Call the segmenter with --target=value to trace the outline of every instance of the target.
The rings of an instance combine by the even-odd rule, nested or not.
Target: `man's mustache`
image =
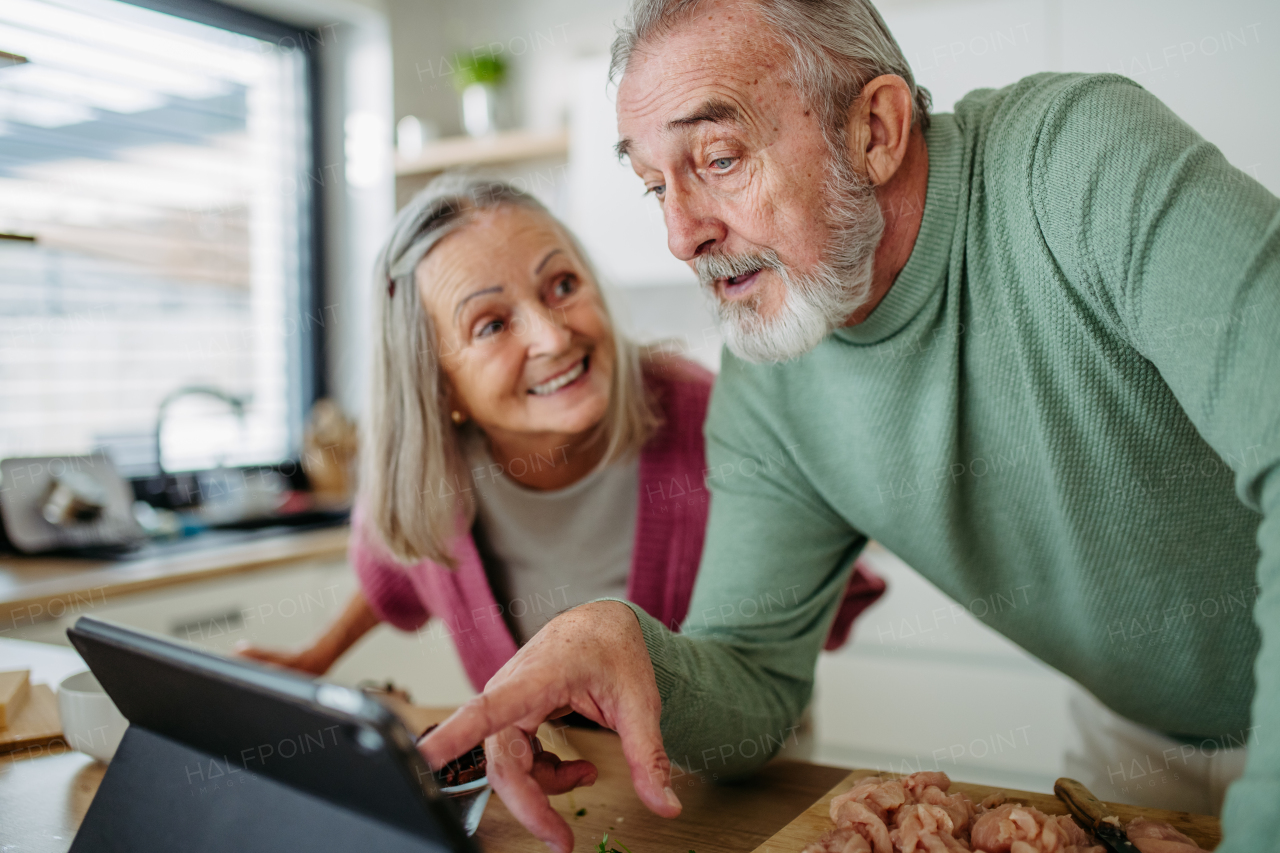
[[[717,280],[746,274],[757,270],[770,269],[777,271],[783,271],[783,264],[775,252],[769,249],[763,252],[738,254],[718,253],[699,255],[693,263],[701,285],[710,289]]]

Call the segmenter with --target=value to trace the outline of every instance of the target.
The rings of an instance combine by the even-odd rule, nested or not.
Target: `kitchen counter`
[[[668,821],[648,813],[632,791],[617,737],[611,733],[573,730],[567,739],[579,748],[574,752],[597,761],[601,771],[597,785],[552,799],[574,829],[579,851],[593,850],[604,832],[638,853],[687,853],[741,853],[755,849],[844,777],[848,770],[785,760],[771,765],[750,783],[729,787],[696,782],[696,787],[679,790],[686,810],[678,819]],[[12,760],[0,755],[0,812],[7,816],[0,824],[0,850],[16,849],[33,853],[65,853],[96,791],[107,766],[76,751],[28,759]],[[491,799],[477,835],[483,849],[508,853],[546,853],[547,849],[520,825],[497,797]],[[586,808],[586,814],[577,818],[576,811]]]
[[[594,850],[604,833],[637,853],[735,853],[794,850],[826,828],[823,819],[811,827],[804,823],[816,802],[860,772],[799,761],[775,760],[751,780],[733,785],[716,785],[696,775],[677,772],[672,782],[685,807],[681,817],[669,821],[651,814],[635,796],[617,735],[607,731],[545,726],[538,733],[546,748],[565,759],[586,758],[600,769],[596,785],[552,798],[553,805],[574,830],[579,851]],[[106,765],[57,743],[0,756],[0,851],[13,849],[38,853],[64,853],[69,847],[105,773]],[[14,663],[31,666],[34,681],[53,681],[84,666],[73,650],[0,639],[0,670]],[[508,853],[545,853],[546,849],[517,822],[500,800],[493,797],[476,834],[483,849]],[[1221,837],[1216,819],[1113,804],[1124,820],[1139,815],[1176,824],[1211,849]],[[453,709],[395,704],[394,709],[414,733],[444,719]],[[1011,799],[1033,804],[1048,813],[1063,814],[1066,808],[1052,795],[1008,790]],[[978,800],[995,789],[961,783],[956,786]]]
[[[282,566],[304,560],[344,558],[349,532],[347,526],[310,530],[276,530],[251,532],[211,531],[181,542],[145,548],[133,557],[117,560],[99,560],[60,556],[42,557],[0,556],[0,632],[88,610],[114,598],[170,586]]]
[[[593,850],[605,831],[637,853],[687,853],[738,853],[755,849],[847,775],[848,770],[794,761],[776,761],[749,782],[729,786],[715,785],[687,773],[672,781],[685,807],[681,817],[668,821],[651,814],[635,796],[617,736],[610,732],[546,726],[539,734],[547,748],[565,758],[585,758],[595,762],[600,772],[595,786],[553,798],[553,803],[574,829],[579,851]],[[105,765],[58,742],[0,757],[0,850],[21,850],[30,853],[63,853],[68,849],[106,771]],[[507,853],[545,853],[546,849],[515,820],[499,799],[493,797],[477,832],[482,849]],[[11,664],[27,661],[38,680],[52,679],[84,665],[73,650],[0,639],[0,661]],[[415,732],[443,719],[453,710],[447,708],[397,707],[397,711]]]

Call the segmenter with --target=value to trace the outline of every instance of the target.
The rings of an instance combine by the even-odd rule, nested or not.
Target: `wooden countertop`
[[[204,542],[193,541],[178,550],[157,549],[155,553],[114,561],[59,557],[30,557],[0,556],[0,631],[62,616],[116,597],[177,584],[269,568],[303,560],[341,558],[346,554],[348,531],[347,526],[303,531],[289,531],[254,537],[222,537],[210,533]]]

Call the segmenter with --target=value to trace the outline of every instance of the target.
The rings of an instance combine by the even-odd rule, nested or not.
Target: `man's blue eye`
[[[661,199],[665,191],[665,185],[655,185],[647,188],[645,194],[647,195],[651,194]]]
[[[723,157],[712,161],[711,165],[717,169],[723,170],[729,168],[734,162],[733,158]]]

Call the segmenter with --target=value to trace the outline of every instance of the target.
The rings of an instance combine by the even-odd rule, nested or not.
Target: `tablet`
[[[384,706],[358,691],[247,661],[223,657],[159,636],[82,615],[66,633],[130,725],[71,848],[73,853],[106,850],[263,851],[304,850],[310,853],[369,850],[479,853],[449,802],[443,797],[404,724]]]

